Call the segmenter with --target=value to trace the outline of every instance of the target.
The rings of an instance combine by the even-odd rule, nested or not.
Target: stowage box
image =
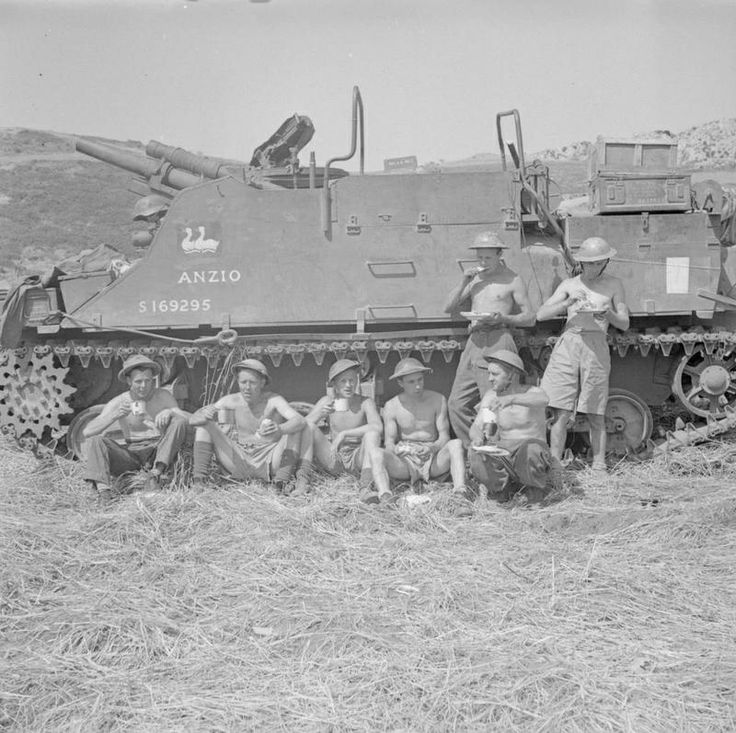
[[[637,173],[620,173],[600,174],[589,180],[589,193],[590,207],[593,214],[601,214],[619,212],[663,212],[668,211],[683,212],[690,209],[690,175],[644,175]]]
[[[593,178],[600,173],[607,172],[657,172],[661,173],[674,170],[677,165],[677,143],[670,138],[662,139],[634,140],[599,138],[589,154],[589,179]]]

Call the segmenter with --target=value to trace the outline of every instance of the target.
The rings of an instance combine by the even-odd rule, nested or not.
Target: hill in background
[[[0,289],[8,288],[30,273],[44,273],[56,262],[102,243],[110,245],[127,254],[131,254],[132,209],[137,197],[127,191],[133,174],[74,152],[74,135],[20,128],[0,128]],[[736,119],[725,119],[690,128],[678,134],[680,163],[690,169],[702,171],[701,177],[715,177],[722,181],[736,179]],[[526,155],[528,161],[538,158],[549,164],[559,192],[578,194],[586,191],[587,171],[585,161],[592,143],[583,141]],[[424,163],[419,172],[455,172],[499,169],[500,157],[494,153],[481,153],[461,160]],[[90,138],[142,153],[143,146],[140,142]],[[659,136],[670,131],[656,131]]]

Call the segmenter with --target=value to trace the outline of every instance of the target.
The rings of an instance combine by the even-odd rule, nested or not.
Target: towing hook
[[[229,328],[227,329],[223,329],[214,336],[197,338],[194,343],[200,344],[205,343],[216,342],[220,345],[230,347],[234,346],[238,338],[238,334],[236,330]]]

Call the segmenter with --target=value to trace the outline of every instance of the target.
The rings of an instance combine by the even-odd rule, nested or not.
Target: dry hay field
[[[431,504],[375,509],[358,503],[351,480],[324,481],[308,500],[277,497],[258,484],[229,483],[197,494],[176,486],[155,494],[132,493],[103,508],[89,502],[77,463],[59,459],[41,463],[6,444],[0,445],[0,730],[266,731],[721,731],[736,729],[736,495],[736,446],[724,442],[691,448],[641,464],[621,466],[603,478],[584,471],[566,476],[566,490],[542,505],[481,505],[472,519],[454,518],[439,486]]]

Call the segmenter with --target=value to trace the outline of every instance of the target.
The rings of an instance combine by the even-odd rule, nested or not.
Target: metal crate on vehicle
[[[599,138],[590,152],[588,160],[588,175],[591,180],[600,173],[612,172],[661,173],[674,170],[677,165],[677,143],[671,138],[658,138],[643,140]]]
[[[668,211],[683,212],[690,209],[690,175],[649,175],[616,173],[597,175],[589,181],[589,195],[590,207],[593,214],[600,214],[622,212],[661,212]]]

